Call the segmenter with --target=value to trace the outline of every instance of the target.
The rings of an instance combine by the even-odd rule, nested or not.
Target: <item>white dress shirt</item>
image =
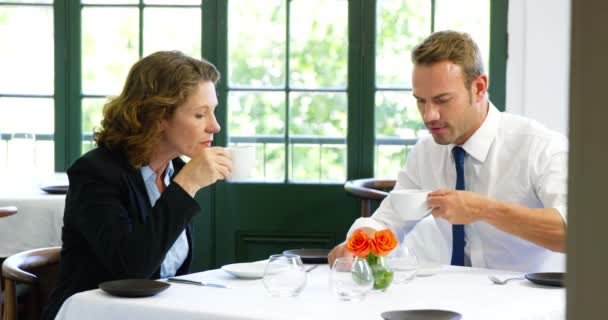
[[[533,120],[499,111],[490,103],[488,114],[481,126],[461,147],[466,151],[464,166],[465,174],[465,189],[510,203],[523,205],[532,208],[555,208],[566,222],[567,214],[567,172],[568,142],[566,137],[557,132],[550,130]],[[465,263],[470,266],[527,272],[548,271],[563,271],[565,267],[565,254],[557,253],[500,230],[488,223],[479,221],[465,225]],[[359,218],[349,230],[349,234],[359,227],[367,226],[377,229],[389,227],[394,230],[400,239],[405,239],[406,244],[411,245],[424,256],[445,264],[449,264],[452,250],[452,225],[444,219],[429,216],[420,223],[403,221],[393,209],[387,197],[371,218]],[[451,149],[456,145],[438,145],[430,135],[420,139],[409,154],[406,169],[399,172],[395,189],[455,189],[456,173]]]
[[[167,278],[175,275],[177,271],[182,265],[187,258],[189,247],[185,230],[184,230],[167,253],[161,265],[160,278]],[[160,197],[161,194],[158,189],[155,182],[157,176],[153,170],[148,166],[145,166],[140,169],[152,207]],[[167,186],[171,183],[170,178],[174,174],[174,170],[171,160],[169,162],[163,182]]]

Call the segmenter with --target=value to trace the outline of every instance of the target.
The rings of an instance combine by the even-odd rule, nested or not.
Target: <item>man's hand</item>
[[[331,269],[336,259],[341,258],[353,258],[354,256],[346,247],[346,242],[343,242],[332,249],[332,250],[328,255],[328,262],[330,269]]]
[[[467,224],[482,219],[482,215],[487,209],[492,199],[473,192],[453,190],[437,190],[429,193],[427,201],[429,208],[433,208],[432,213],[435,217],[444,219],[453,224]]]
[[[331,252],[328,255],[328,262],[330,269],[331,269],[336,259],[341,258],[353,258],[354,254],[349,251],[346,247],[346,241],[342,243],[333,248]],[[362,230],[365,231],[372,238],[373,234],[376,230],[372,228],[368,227],[363,227]]]

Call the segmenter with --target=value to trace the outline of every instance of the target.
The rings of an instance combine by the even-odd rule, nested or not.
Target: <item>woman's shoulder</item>
[[[107,179],[118,178],[124,173],[126,173],[136,169],[129,165],[124,156],[119,152],[110,150],[104,147],[98,147],[87,152],[74,162],[67,172],[69,176],[72,176],[84,174],[96,176]]]

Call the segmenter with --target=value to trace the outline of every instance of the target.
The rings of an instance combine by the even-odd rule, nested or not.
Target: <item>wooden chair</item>
[[[55,284],[58,276],[61,246],[30,250],[18,253],[7,258],[2,265],[2,275],[5,285],[5,301],[4,320],[17,320],[16,282],[23,283],[30,285],[32,289],[25,302],[25,319],[39,319],[41,314],[42,308],[46,305],[49,295]]]
[[[18,211],[16,207],[12,206],[8,206],[4,207],[0,207],[0,218],[7,217],[16,214]],[[4,286],[2,282],[1,272],[0,275],[0,301],[1,299],[0,303],[0,318],[2,317],[3,313],[3,307],[4,301],[3,303],[2,295],[4,287]],[[0,259],[1,262],[4,259]]]
[[[378,202],[384,199],[388,195],[388,191],[392,190],[396,182],[396,180],[368,178],[363,179],[348,180],[344,186],[346,192],[356,198],[361,199],[361,217],[368,217],[371,215],[372,207],[372,201],[376,201]]]
[[[17,209],[16,207],[12,206],[9,206],[5,207],[0,207],[0,218],[16,214],[18,210]]]

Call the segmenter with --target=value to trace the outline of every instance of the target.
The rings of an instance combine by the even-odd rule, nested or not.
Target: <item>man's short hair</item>
[[[471,86],[472,81],[484,72],[483,62],[479,48],[469,34],[453,31],[440,31],[432,34],[415,47],[411,54],[412,62],[416,65],[429,65],[444,61],[449,61],[461,67],[467,89]]]

